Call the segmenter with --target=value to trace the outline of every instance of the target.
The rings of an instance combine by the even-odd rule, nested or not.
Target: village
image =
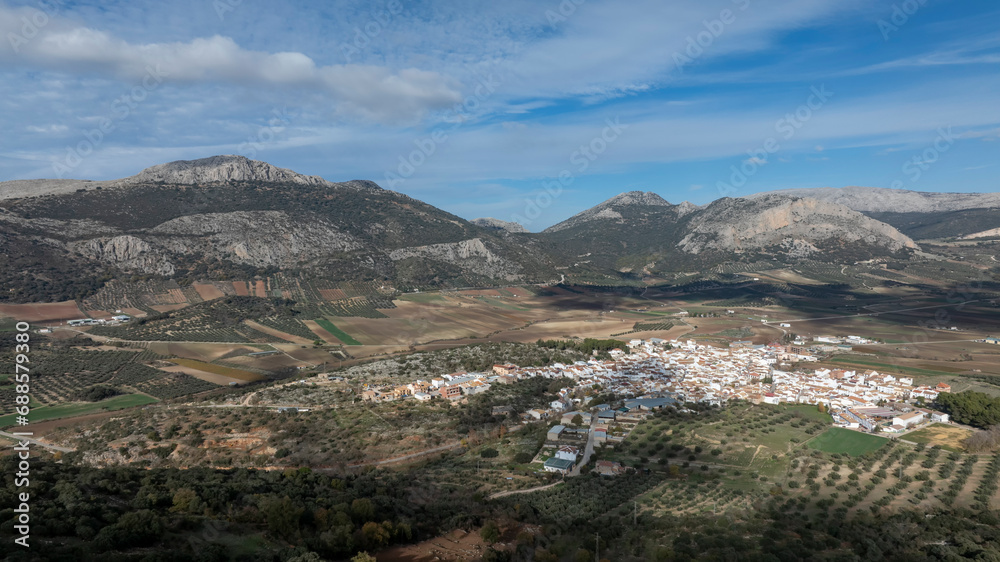
[[[731,401],[744,401],[755,404],[811,404],[830,413],[835,425],[867,432],[901,433],[928,422],[948,422],[948,415],[920,406],[951,390],[946,383],[915,386],[912,378],[876,372],[821,368],[808,372],[778,368],[792,362],[815,361],[826,345],[842,345],[837,338],[824,338],[807,347],[805,342],[761,344],[739,341],[723,348],[686,341],[654,339],[629,341],[626,349],[611,349],[609,359],[596,359],[568,364],[557,363],[543,367],[521,367],[511,364],[496,364],[488,373],[460,372],[402,385],[363,388],[361,399],[376,402],[407,399],[460,401],[495,386],[534,377],[572,379],[577,384],[560,390],[558,398],[545,407],[516,413],[523,422],[559,420],[548,432],[546,443],[535,460],[543,463],[545,471],[569,474],[590,456],[583,451],[596,445],[612,446],[623,441],[638,422],[659,408],[694,403],[722,406]],[[590,404],[593,388],[625,398],[621,405],[615,408],[608,404]],[[600,474],[615,474],[622,468],[603,461],[606,466],[597,467]],[[512,414],[499,406],[494,415]]]

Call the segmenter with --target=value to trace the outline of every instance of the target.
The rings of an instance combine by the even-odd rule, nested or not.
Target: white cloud
[[[77,26],[69,21],[46,16],[46,24],[33,34],[24,34],[22,19],[41,13],[31,8],[12,9],[0,5],[0,37],[14,38],[0,45],[0,68],[22,66],[76,75],[99,74],[133,82],[142,81],[148,74],[155,73],[174,83],[221,83],[270,88],[303,88],[328,96],[340,114],[351,113],[382,121],[416,121],[429,110],[444,108],[461,100],[455,82],[438,72],[409,68],[394,71],[386,67],[367,65],[337,65],[319,66],[307,55],[296,52],[269,53],[244,49],[230,38],[217,35],[183,42],[132,44],[99,30]]]

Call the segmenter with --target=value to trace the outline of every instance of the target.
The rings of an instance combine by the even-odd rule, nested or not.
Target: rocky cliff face
[[[153,183],[163,183],[183,185],[223,182],[246,182],[293,183],[307,185],[330,185],[330,182],[318,176],[307,176],[263,162],[236,155],[221,155],[202,159],[187,161],[178,161],[152,166],[133,176],[105,183],[114,186]]]
[[[841,188],[820,188],[783,190],[752,195],[751,198],[775,195],[810,198],[842,205],[854,210],[864,212],[918,213],[953,211],[976,208],[1000,208],[1000,193],[935,193],[883,188],[849,186]]]
[[[772,194],[751,199],[725,199],[714,202],[692,218],[687,235],[678,242],[678,247],[688,253],[696,254],[708,250],[740,252],[781,245],[793,250],[797,257],[818,252],[817,244],[833,240],[848,243],[860,242],[894,252],[903,248],[918,249],[917,243],[894,228],[838,204],[811,199]]]
[[[473,224],[496,231],[500,231],[512,233],[527,233],[528,231],[524,226],[519,223],[505,221],[493,218],[478,218],[470,221]]]
[[[167,275],[172,275],[175,270],[174,266],[164,255],[142,239],[129,235],[123,235],[110,238],[100,238],[70,243],[67,248],[84,256],[116,267],[126,272]]]
[[[522,268],[517,264],[503,258],[489,249],[482,239],[475,238],[454,243],[447,243],[398,249],[391,252],[389,256],[392,260],[397,261],[409,258],[418,258],[434,260],[458,266],[480,275],[493,278],[514,281],[521,279],[520,272]]]

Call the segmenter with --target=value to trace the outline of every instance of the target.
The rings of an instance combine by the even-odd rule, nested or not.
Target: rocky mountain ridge
[[[953,211],[977,208],[1000,208],[1000,193],[945,193],[923,192],[886,188],[850,186],[839,188],[828,187],[781,190],[751,195],[750,199],[770,195],[779,195],[810,198],[840,204],[856,211],[869,212],[919,213]]]

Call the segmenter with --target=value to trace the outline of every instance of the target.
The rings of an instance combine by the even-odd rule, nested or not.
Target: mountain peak
[[[195,160],[181,160],[153,166],[145,169],[137,174],[111,183],[123,185],[144,183],[192,184],[237,181],[251,181],[293,183],[308,185],[332,185],[332,183],[318,176],[307,176],[287,169],[279,168],[268,163],[254,160],[238,155],[219,155]]]
[[[470,221],[472,224],[492,230],[497,231],[504,231],[512,233],[527,233],[528,231],[524,226],[516,222],[510,222],[490,217],[486,218],[478,218]]]
[[[595,208],[607,206],[607,207],[621,205],[641,205],[664,206],[672,206],[669,202],[654,192],[631,191],[622,193],[611,198],[600,204]]]
[[[581,212],[558,224],[552,226],[542,232],[553,232],[569,228],[588,221],[604,219],[621,219],[622,215],[615,208],[630,207],[676,207],[654,192],[630,191],[615,196],[591,208]]]

